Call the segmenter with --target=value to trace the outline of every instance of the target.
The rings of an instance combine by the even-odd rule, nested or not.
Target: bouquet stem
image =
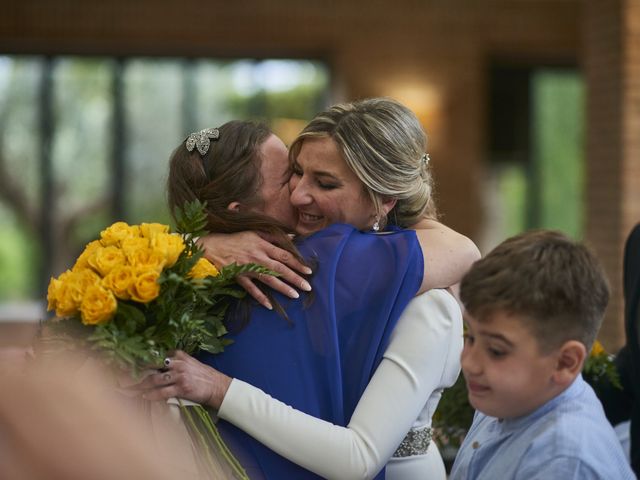
[[[200,405],[186,405],[178,398],[178,403],[183,420],[195,444],[203,464],[203,468],[208,472],[213,472],[217,470],[213,465],[217,465],[216,458],[217,454],[220,454],[236,479],[241,480],[249,480],[249,478],[241,465],[229,449],[221,437],[218,430],[206,409]]]

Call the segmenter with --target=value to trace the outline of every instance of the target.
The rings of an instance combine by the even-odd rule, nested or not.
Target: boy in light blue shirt
[[[460,295],[465,308],[466,337],[461,361],[470,403],[477,411],[472,425],[458,453],[450,476],[450,480],[627,479],[635,478],[612,428],[606,419],[601,405],[590,386],[582,379],[581,370],[599,329],[610,293],[603,271],[596,259],[585,247],[556,232],[538,231],[521,234],[505,241],[476,263],[462,281]]]

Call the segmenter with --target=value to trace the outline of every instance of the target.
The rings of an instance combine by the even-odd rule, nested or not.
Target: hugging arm
[[[247,275],[238,278],[238,282],[259,304],[271,309],[271,305],[263,292],[253,282],[257,279],[277,291],[291,298],[298,298],[299,294],[291,285],[304,291],[310,291],[311,287],[305,278],[301,274],[310,274],[311,270],[300,262],[288,251],[278,247],[270,242],[263,235],[250,231],[229,234],[210,234],[199,239],[200,246],[204,249],[205,257],[217,267],[222,267],[235,263],[242,265],[248,263],[255,263],[264,266],[277,273],[280,276],[262,275],[254,278]]]
[[[460,310],[455,300],[445,291],[432,291],[413,299],[396,325],[384,357],[359,401],[347,427],[338,426],[300,412],[271,397],[259,389],[235,379],[231,382],[219,410],[219,416],[240,428],[281,455],[309,470],[326,478],[372,478],[385,465],[422,411],[428,398],[454,382],[459,372],[459,356],[462,345],[462,322]]]
[[[425,270],[422,284],[418,293],[434,288],[442,288],[455,287],[474,262],[480,258],[480,253],[476,245],[467,237],[438,222],[431,220],[423,220],[412,227],[415,231],[423,252]]]
[[[254,232],[241,232],[233,234],[211,234],[201,238],[200,243],[204,249],[206,258],[219,267],[234,263],[242,264],[254,262],[267,267],[278,273],[281,277],[261,276],[259,280],[279,292],[291,298],[297,298],[298,294],[291,285],[306,291],[310,291],[310,286],[300,274],[310,274],[309,269],[296,260],[290,253],[272,244],[266,239]],[[470,239],[438,222],[431,220],[424,220],[411,227],[416,233],[423,252],[425,272],[419,294],[433,288],[447,288],[456,285],[474,262],[480,258],[479,250]],[[253,278],[244,277],[237,280],[259,303],[268,308],[268,301],[266,297],[254,283]]]

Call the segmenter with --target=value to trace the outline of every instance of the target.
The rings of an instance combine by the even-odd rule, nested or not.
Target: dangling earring
[[[380,229],[379,219],[378,221],[377,218],[372,227],[372,229],[374,232],[378,232]]]

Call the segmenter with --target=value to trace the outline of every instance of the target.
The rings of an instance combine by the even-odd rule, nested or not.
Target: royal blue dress
[[[294,301],[278,294],[277,299],[287,312],[289,322],[276,313],[256,305],[251,311],[249,322],[244,328],[230,335],[234,342],[221,355],[199,354],[199,359],[230,376],[251,384],[294,408],[337,425],[346,426],[360,398],[379,363],[388,344],[390,334],[403,310],[418,291],[423,275],[423,255],[414,231],[400,230],[386,234],[363,233],[349,225],[335,224],[298,242],[298,247],[303,256],[314,263],[314,273],[310,280],[313,290],[312,302],[304,302],[304,296]],[[321,478],[277,454],[229,423],[221,420],[218,425],[223,436],[252,479],[302,479]],[[384,478],[384,471],[377,478]]]

